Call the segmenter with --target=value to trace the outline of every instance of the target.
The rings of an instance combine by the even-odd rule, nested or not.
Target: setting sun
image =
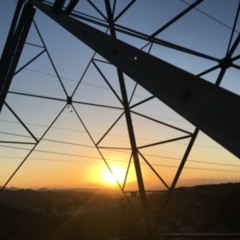
[[[104,183],[112,185],[117,183],[115,182],[118,181],[121,185],[124,181],[125,175],[124,170],[119,167],[112,167],[112,170],[113,174],[111,173],[109,169],[104,169],[102,178],[104,182]]]

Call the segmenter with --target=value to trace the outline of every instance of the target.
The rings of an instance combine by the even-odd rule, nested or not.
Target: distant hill
[[[47,237],[51,235],[61,222],[59,218],[41,213],[36,212],[26,209],[22,209],[0,205],[0,239],[6,240],[11,239],[17,240],[30,239],[47,239]]]
[[[240,183],[229,183],[225,184],[206,185],[191,187],[184,187],[176,189],[170,201],[163,219],[162,224],[160,224],[160,228],[164,231],[169,232],[210,232],[227,233],[240,232]],[[158,194],[153,195],[151,200],[153,205],[159,205],[159,202],[162,202],[164,197],[159,197]]]
[[[41,189],[41,191],[31,190],[22,190],[6,190],[0,194],[0,239],[6,240],[10,239],[21,240],[35,239],[40,240],[46,239],[57,240],[73,240],[82,239],[86,240],[109,239],[120,236],[128,236],[139,234],[144,232],[144,227],[140,215],[136,216],[126,202],[122,195],[116,194],[116,192],[98,191],[71,191],[73,190],[56,191]],[[213,233],[233,233],[240,232],[240,183],[229,183],[227,184],[209,185],[190,187],[182,187],[175,190],[164,215],[159,225],[159,232],[164,233]],[[163,191],[162,192],[149,194],[148,199],[151,211],[152,220],[156,219],[167,192]],[[129,199],[137,210],[140,204],[137,201],[137,196],[134,196]]]

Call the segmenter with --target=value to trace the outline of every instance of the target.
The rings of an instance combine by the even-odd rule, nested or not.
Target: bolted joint
[[[226,69],[232,66],[232,61],[231,57],[227,57],[222,59],[221,59],[219,63],[220,68],[222,69]]]
[[[69,96],[67,98],[67,103],[68,105],[72,105],[72,98],[73,97]]]

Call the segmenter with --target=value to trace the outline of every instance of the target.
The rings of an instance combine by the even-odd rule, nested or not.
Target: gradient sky
[[[114,106],[116,109],[104,108],[82,104],[74,104],[76,111],[70,106],[65,108],[61,115],[9,184],[16,187],[94,187],[104,184],[104,173],[107,168],[93,143],[98,141],[107,130],[122,113],[121,104],[106,84],[94,65],[91,63],[73,97],[73,101]],[[159,38],[221,59],[225,55],[238,4],[238,0],[206,0],[195,9],[158,35]],[[72,94],[79,80],[82,76],[94,52],[55,23],[37,10],[35,20],[68,95]],[[239,159],[233,155],[202,133],[200,133],[190,155],[182,174],[179,185],[196,184],[230,181],[239,181],[240,166]],[[192,1],[170,0],[138,0],[116,23],[147,34],[151,34],[187,7]],[[46,52],[14,77],[10,90],[57,98],[65,100],[66,96]],[[40,138],[57,115],[65,105],[64,101],[49,100],[8,94],[6,101],[14,111],[36,137]],[[188,143],[188,139],[140,150],[160,175],[170,185]],[[101,146],[111,147],[116,149],[101,149],[101,153],[108,162],[110,167],[120,168],[126,171],[128,162],[130,158],[130,151],[116,148],[126,148],[130,147],[124,116],[102,141]],[[134,128],[138,146],[149,144],[185,135],[183,133],[148,120],[137,115],[133,115]],[[150,53],[168,62],[192,73],[197,74],[215,65],[215,62],[207,60],[177,51],[158,45],[153,45]],[[194,127],[180,116],[156,99],[154,99],[133,109],[140,113],[167,123],[190,132],[194,132]],[[0,185],[3,185],[32,147],[28,144],[2,144],[0,148]],[[0,119],[0,135],[1,141],[32,141],[29,134],[6,107],[3,107]],[[15,0],[0,0],[0,53],[2,51],[16,4]],[[238,69],[230,68],[225,75],[221,86],[238,94],[240,90],[239,73]],[[112,65],[98,61],[96,63],[115,90],[120,96],[116,70]],[[164,187],[144,161],[140,158],[146,189]],[[43,49],[26,44],[19,63],[18,69]],[[80,1],[75,9],[98,18],[102,18],[87,1]],[[119,38],[139,48],[143,47],[147,42],[118,33]],[[131,104],[141,101],[151,95],[138,85]],[[43,46],[34,26],[33,25],[26,42]],[[126,188],[136,188],[134,167],[132,162]],[[128,94],[129,98],[135,85],[133,81],[125,76]],[[215,82],[219,69],[203,77],[208,81]],[[120,12],[130,1],[117,1],[116,14]],[[105,14],[103,1],[93,1],[98,7]],[[238,21],[234,40],[240,30],[240,26]],[[92,140],[87,133],[84,124],[91,134]],[[98,54],[94,58],[103,60]],[[234,54],[239,55],[239,47]],[[143,51],[148,51],[147,46]],[[82,123],[78,120],[81,116]],[[98,28],[103,31],[107,29]]]

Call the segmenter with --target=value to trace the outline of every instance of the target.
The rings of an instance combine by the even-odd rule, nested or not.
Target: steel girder
[[[19,1],[15,12],[13,21],[9,32],[7,41],[1,57],[0,66],[0,113],[2,108],[13,77],[22,51],[35,13],[35,9],[28,3],[24,5],[20,19],[19,17],[24,1]]]
[[[105,58],[155,96],[217,142],[238,157],[240,157],[240,150],[239,143],[240,129],[239,125],[240,119],[240,113],[239,109],[240,103],[240,97],[235,94],[208,82],[190,73],[176,67],[162,60],[148,54],[120,40],[114,38],[82,22],[71,17],[59,8],[52,12],[52,6],[48,5],[36,0],[30,0],[31,3],[58,23],[76,37]]]

